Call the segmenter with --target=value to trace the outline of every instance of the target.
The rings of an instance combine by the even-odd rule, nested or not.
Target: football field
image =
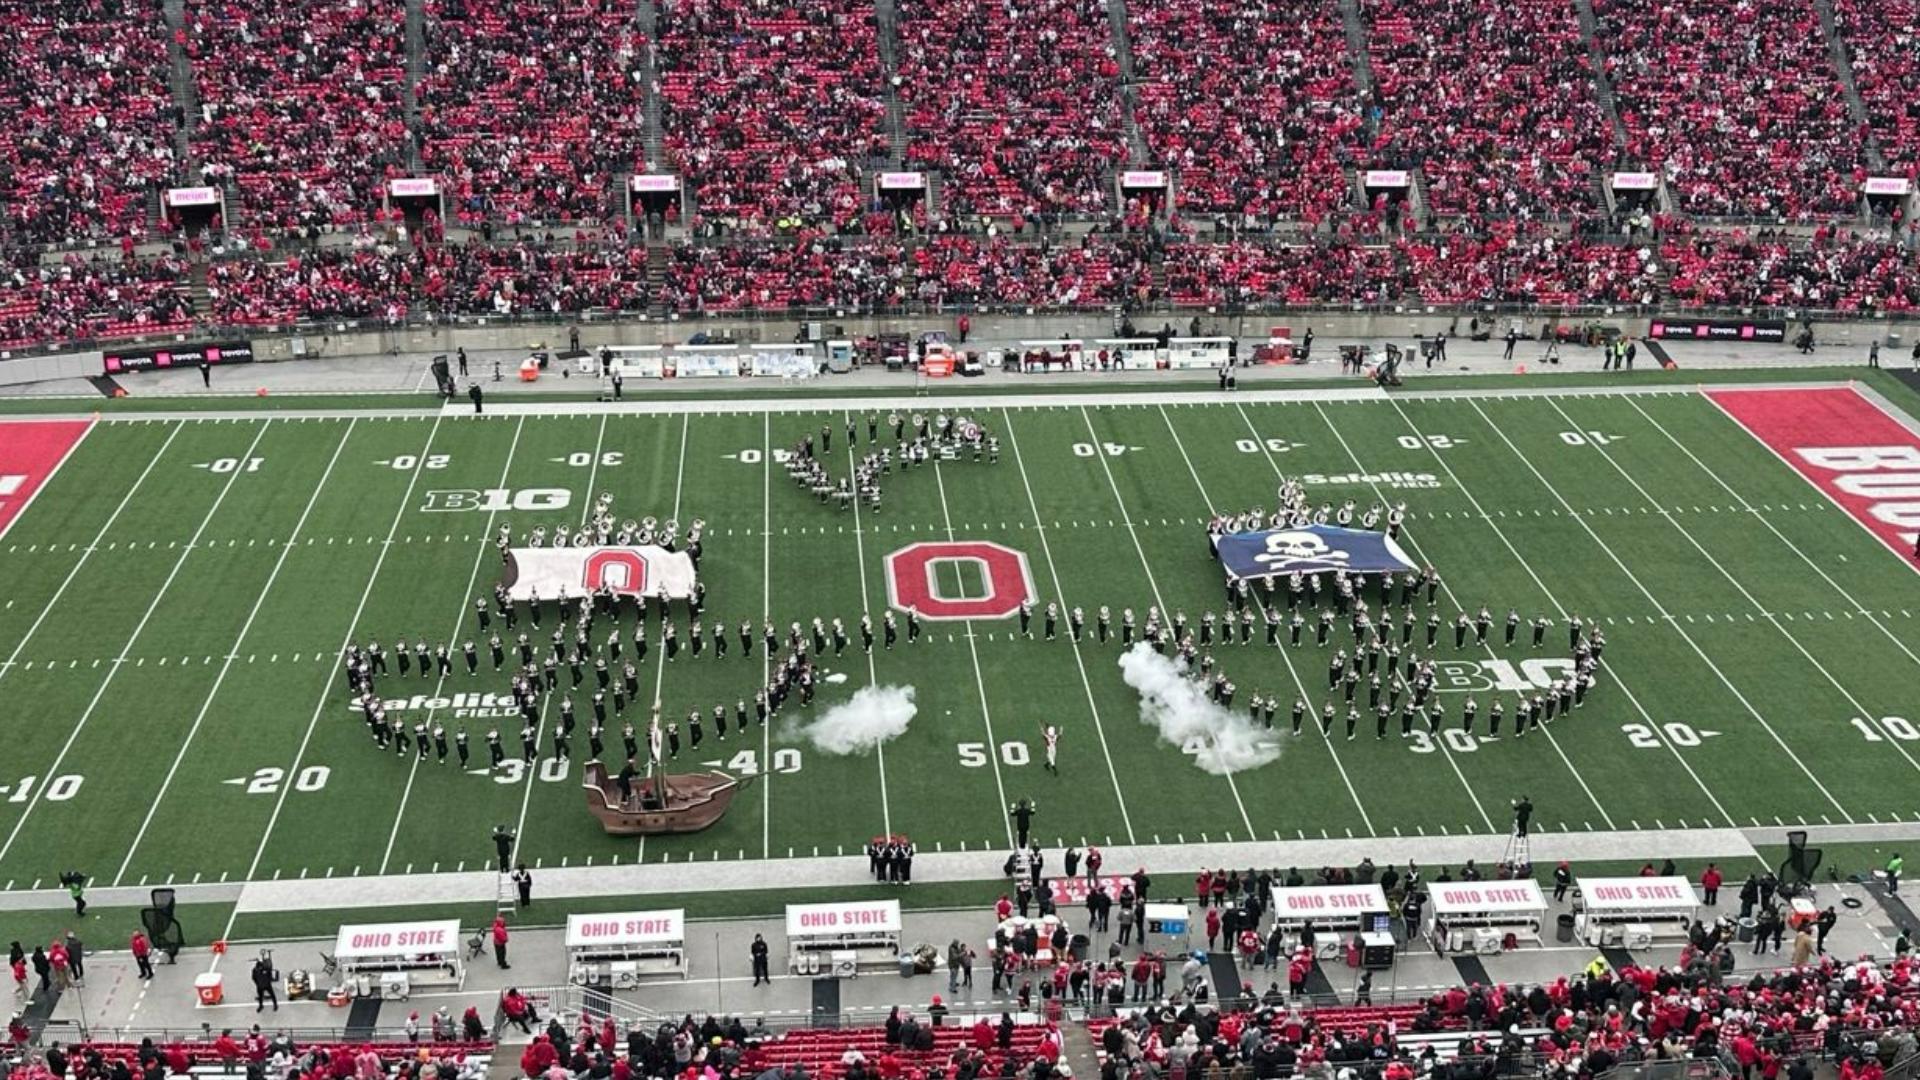
[[[1794,445],[1887,445],[1861,418],[1904,431],[1879,403],[1838,387],[1809,396],[1794,390],[1298,395],[1288,400],[1062,398],[954,407],[1000,439],[997,465],[965,456],[887,477],[882,511],[822,504],[787,477],[784,448],[827,425],[836,478],[867,450],[867,416],[937,410],[924,399],[849,402],[859,438],[847,446],[847,409],[701,402],[607,413],[592,405],[396,416],[139,417],[0,425],[4,472],[24,470],[0,545],[0,709],[0,888],[46,888],[75,868],[103,886],[441,872],[487,866],[495,824],[519,830],[524,861],[549,867],[851,854],[876,833],[907,833],[925,852],[1007,848],[1010,801],[1037,801],[1036,834],[1049,845],[1502,833],[1522,792],[1548,831],[1920,821],[1920,717],[1914,716],[1920,577],[1895,543],[1855,518],[1912,489],[1854,483],[1859,504],[1831,497],[1793,464]],[[738,650],[739,623],[881,620],[891,595],[889,556],[923,544],[894,564],[930,577],[917,587],[951,599],[997,594],[982,542],[1017,554],[1038,606],[1061,605],[1059,639],[1019,636],[1017,618],[931,621],[913,646],[862,653],[857,633],[807,710],[792,702],[770,725],[682,750],[675,768],[716,767],[752,779],[719,825],[691,837],[609,838],[587,814],[578,764],[547,758],[560,695],[546,697],[539,764],[487,769],[483,733],[498,718],[511,757],[520,739],[505,679],[485,657],[469,677],[457,643],[478,636],[472,606],[501,575],[495,532],[580,524],[604,491],[617,518],[704,519],[705,619],[732,627],[729,654],[665,657],[653,622],[638,701],[660,700],[663,721],[753,698],[765,657]],[[1210,651],[1240,695],[1278,696],[1274,762],[1222,777],[1147,726],[1119,668],[1118,613],[1223,611],[1222,569],[1207,554],[1208,515],[1271,505],[1282,476],[1299,479],[1315,502],[1406,503],[1405,549],[1440,572],[1438,645],[1426,647],[1424,596],[1412,649],[1437,660],[1448,729],[1376,739],[1362,686],[1359,738],[1318,728],[1330,653],[1353,642],[1343,619],[1327,644],[1216,644]],[[390,711],[473,733],[473,768],[376,750],[342,676],[345,643],[426,640],[456,648],[452,676],[389,673],[377,683]],[[869,755],[831,756],[797,734],[815,714],[871,684],[914,687],[919,710],[905,733]],[[1600,683],[1581,708],[1520,739],[1510,737],[1513,699],[1558,676],[1573,614],[1606,632]],[[1502,641],[1507,609],[1554,620],[1542,648]],[[1487,606],[1496,621],[1486,643],[1454,647],[1453,618]],[[1058,776],[1041,768],[1046,725],[1061,729]],[[1301,735],[1288,734],[1290,703],[1303,694],[1314,711]],[[1486,713],[1496,697],[1509,709],[1501,739],[1486,738]],[[1113,609],[1115,640],[1094,641],[1093,612]],[[1071,641],[1063,612],[1087,611],[1087,639]],[[1467,694],[1482,708],[1476,732],[1457,730]],[[644,704],[625,713],[644,733]]]

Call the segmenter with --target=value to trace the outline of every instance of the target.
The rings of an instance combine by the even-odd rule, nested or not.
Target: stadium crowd
[[[295,256],[279,263],[245,259],[214,263],[207,278],[213,322],[232,326],[281,325],[300,319],[377,318],[394,324],[414,314],[445,316],[464,314],[571,313],[593,309],[644,310],[648,301],[647,270],[642,247],[592,246],[565,249],[531,242],[501,247],[472,242],[458,247],[422,245],[404,250],[386,244],[326,250]]]
[[[1610,167],[1659,169],[1685,214],[1813,221],[1854,211],[1870,165],[1910,179],[1917,166],[1913,0],[1834,0],[1834,34],[1851,70],[1837,70],[1811,0],[1716,0],[1677,8],[1646,0],[1597,0],[1593,39],[1562,0],[1368,0],[1360,6],[1359,56],[1331,0],[1268,0],[1228,10],[1189,0],[1137,7],[1116,25],[1102,0],[1011,0],[981,8],[953,0],[901,0],[891,25],[865,0],[782,6],[758,0],[665,0],[651,35],[636,0],[590,0],[559,6],[523,0],[431,0],[413,47],[403,6],[363,2],[189,0],[174,32],[156,0],[3,0],[0,24],[31,42],[0,77],[0,174],[12,243],[141,237],[158,188],[196,180],[227,187],[235,225],[274,231],[353,230],[379,210],[386,180],[423,173],[440,179],[451,223],[593,223],[620,216],[620,177],[671,168],[684,173],[700,232],[766,236],[820,226],[876,232],[870,180],[893,161],[940,171],[941,217],[971,226],[983,216],[1046,222],[1065,216],[1141,221],[1134,208],[1112,206],[1114,171],[1131,166],[1173,171],[1180,210],[1253,229],[1326,223],[1347,202],[1353,169],[1420,167],[1430,210],[1443,217],[1583,219],[1599,213],[1598,189]],[[170,38],[188,85],[177,103],[169,82]],[[1850,117],[1842,77],[1860,89],[1867,123]],[[1607,86],[1616,93],[1620,139],[1601,104]],[[661,160],[648,160],[645,133],[658,122]],[[191,159],[175,161],[175,131],[184,132]],[[409,117],[409,60],[420,70]]]
[[[1332,0],[1263,0],[1227,10],[1192,0],[1132,6],[1118,23],[1102,0],[899,0],[891,9],[859,0],[792,6],[761,0],[661,0],[652,24],[636,0],[430,0],[412,44],[403,6],[306,0],[186,0],[175,31],[157,0],[0,0],[0,24],[30,42],[0,76],[0,243],[8,270],[0,340],[12,346],[207,326],[513,312],[1000,306],[1058,309],[1141,304],[1479,303],[1801,307],[1873,314],[1913,309],[1915,222],[1887,198],[1874,205],[1876,233],[1848,228],[1869,170],[1909,179],[1920,169],[1916,0],[1835,0],[1831,44],[1810,0],[1717,0],[1676,8],[1645,0],[1596,0],[1594,34],[1559,0],[1363,0],[1352,28]],[[691,238],[652,257],[626,226],[625,175],[678,171],[692,201],[653,209]],[[1600,187],[1612,168],[1661,172],[1675,206],[1635,212],[1626,243],[1604,213]],[[156,208],[161,188],[198,181],[224,188],[227,206],[207,232]],[[1353,177],[1370,167],[1418,168],[1423,201],[1384,198],[1357,208]],[[445,212],[407,219],[383,201],[388,180],[417,175],[438,180]],[[1132,165],[1172,174],[1174,217],[1149,188],[1116,195],[1116,172]],[[933,171],[923,196],[880,198],[874,180],[893,164]],[[290,256],[282,240],[348,237],[343,249]],[[98,253],[76,262],[44,247],[90,240]],[[1850,116],[1842,76],[1859,88],[1867,123]],[[1112,231],[1071,238],[1057,227],[1069,218]],[[575,242],[519,238],[539,227],[574,232]],[[153,231],[172,244],[168,255],[136,253]],[[190,299],[204,259],[209,298]],[[409,118],[409,60],[419,69]],[[1712,217],[1766,219],[1753,229]]]
[[[428,173],[441,175],[448,186],[448,216],[465,225],[483,221],[567,223],[608,217],[614,175],[634,170],[641,157],[639,133],[644,129],[644,82],[638,69],[646,42],[633,23],[634,0],[591,0],[561,5],[527,0],[435,0],[425,8],[425,72],[418,87],[420,156]]]
[[[1689,309],[1764,306],[1898,315],[1920,307],[1920,272],[1907,248],[1878,234],[1823,228],[1804,240],[1777,230],[1676,231],[1659,240],[1628,244],[1562,235],[1510,221],[1479,230],[1401,236],[1380,244],[1320,235],[1287,242],[1249,239],[1164,244],[1152,237],[1099,235],[1034,241],[952,234],[912,240],[803,232],[794,238],[724,244],[678,243],[653,278],[644,245],[613,230],[488,243],[477,237],[437,244],[425,228],[403,242],[361,234],[356,244],[295,253],[224,250],[207,264],[207,304],[189,299],[193,264],[186,253],[145,257],[71,254],[45,263],[36,251],[16,251],[0,275],[0,347],[221,327],[262,327],[325,319],[405,320],[473,315],[536,315],[663,310],[689,315],[806,308],[963,310],[985,308],[1081,310],[1171,303],[1178,306],[1430,303],[1496,303],[1568,307],[1591,304]]]
[[[1116,51],[1105,0],[1006,0],[985,6],[967,0],[898,0],[899,70],[918,74],[897,81],[905,109],[909,162],[939,167],[945,177],[942,195],[947,211],[955,215],[1016,215],[1045,221],[1061,215],[1101,215],[1112,193],[1109,171],[1127,161],[1127,141],[1118,100]]]
[[[1175,0],[1171,3],[1128,6],[1129,32],[1136,75],[1136,118],[1154,160],[1179,171],[1179,207],[1192,213],[1233,217],[1242,228],[1266,229],[1286,217],[1316,225],[1349,198],[1344,170],[1358,160],[1362,118],[1337,6],[1329,0],[1266,0],[1227,8],[1197,0]]]
[[[0,347],[15,347],[49,341],[76,339],[101,339],[191,330],[196,320],[191,305],[177,288],[190,269],[183,259],[171,256],[147,260],[86,259],[69,254],[56,263],[44,263],[33,253],[21,253],[0,269]]]
[[[1858,203],[1863,171],[1862,136],[1848,116],[1845,94],[1829,59],[1812,4],[1806,0],[1708,0],[1677,7],[1653,0],[1595,0],[1599,43],[1607,52],[1607,73],[1616,92],[1629,157],[1662,168],[1680,209],[1691,214],[1766,217],[1803,221],[1850,212]]]
[[[698,200],[700,220],[692,223],[703,233],[760,236],[828,223],[844,228],[861,218],[864,206],[863,181],[870,160],[888,154],[885,93],[873,4],[839,0],[781,7],[744,0],[679,0],[661,5],[661,94],[666,151],[683,169]]]
[[[166,79],[166,51],[158,0],[7,0],[0,4],[0,24],[10,39],[30,46],[13,49],[0,71],[0,195],[4,196],[6,223],[16,243],[53,244],[92,238],[116,238],[144,231],[151,192],[175,172],[172,132],[179,119]]]
[[[190,150],[198,158],[200,180],[237,190],[241,218],[254,228],[322,230],[358,224],[379,202],[386,177],[403,173],[407,136],[402,100],[406,64],[403,8],[392,5],[294,0],[188,0],[181,40],[190,62],[200,112],[188,124]]]
[[[1912,47],[1920,33],[1920,4],[1912,0],[1832,0],[1836,28],[1850,55],[1853,80],[1869,115],[1875,141],[1889,165],[1902,175],[1907,175],[1920,160],[1920,112],[1913,103],[1920,100],[1920,58]]]
[[[1496,5],[1477,0],[1368,0],[1369,50],[1379,104],[1379,153],[1392,167],[1423,167],[1430,204],[1436,213],[1484,216],[1561,217],[1598,211],[1597,170],[1610,162],[1612,136],[1595,98],[1591,66],[1573,6],[1558,0],[1524,0]]]

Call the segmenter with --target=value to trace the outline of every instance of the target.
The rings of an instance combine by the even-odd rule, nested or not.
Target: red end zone
[[[1813,389],[1715,390],[1706,394],[1720,408],[1902,557],[1912,557],[1920,530],[1920,437],[1850,387]]]
[[[91,427],[92,420],[61,420],[57,421],[0,421],[0,536],[4,536]]]

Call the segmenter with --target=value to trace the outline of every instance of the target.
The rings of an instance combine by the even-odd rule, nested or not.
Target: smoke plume
[[[1245,715],[1212,702],[1201,683],[1187,677],[1181,664],[1138,642],[1118,660],[1125,682],[1141,695],[1140,714],[1142,722],[1157,729],[1163,741],[1193,753],[1197,766],[1214,775],[1228,775],[1264,765],[1279,758],[1280,749],[1270,733],[1252,723]]]
[[[917,711],[914,686],[874,686],[870,685],[857,690],[849,700],[828,709],[797,733],[824,753],[840,756],[867,753],[884,743],[904,734]]]

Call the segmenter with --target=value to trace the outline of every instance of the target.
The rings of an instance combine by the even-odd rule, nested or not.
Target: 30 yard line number
[[[1260,440],[1249,438],[1242,438],[1235,440],[1235,447],[1239,452],[1252,454],[1264,452],[1277,453],[1285,453],[1290,451],[1294,444],[1283,438],[1271,437]]]
[[[565,459],[554,459],[572,467],[592,467],[597,460],[600,467],[617,467],[624,463],[624,451],[603,451],[597,455],[588,451],[577,451],[566,455]]]
[[[1479,750],[1479,744],[1477,738],[1469,732],[1458,728],[1449,728],[1441,731],[1437,739],[1427,731],[1416,728],[1411,731],[1412,742],[1409,749],[1416,753],[1427,754],[1435,752],[1439,743],[1444,743],[1446,748],[1455,753],[1470,753]]]

